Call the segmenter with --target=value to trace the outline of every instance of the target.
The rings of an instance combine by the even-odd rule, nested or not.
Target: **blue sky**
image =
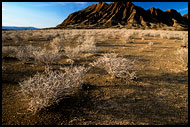
[[[96,4],[99,2],[2,2],[2,25],[5,26],[29,26],[41,28],[52,27],[54,27],[62,22],[69,14],[74,12],[85,8],[92,4]],[[142,7],[146,10],[153,7],[158,8],[159,8],[164,11],[168,9],[174,9],[181,13],[181,15],[189,13],[188,12],[188,3],[186,2],[132,2],[136,5]]]

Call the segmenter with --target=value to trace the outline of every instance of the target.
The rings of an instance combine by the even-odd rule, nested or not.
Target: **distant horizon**
[[[2,26],[17,27],[26,27],[45,28],[56,27],[56,26],[64,21],[71,13],[84,9],[93,4],[98,4],[98,2],[2,2]],[[183,16],[184,14],[188,14],[188,2],[131,2],[135,5],[143,8],[147,10],[153,7],[161,9],[162,11],[166,11],[168,9],[174,9],[178,12]],[[112,2],[106,2],[108,4]]]
[[[9,26],[1,25],[4,27],[34,27],[32,26]],[[35,26],[35,28],[36,28],[36,27]]]

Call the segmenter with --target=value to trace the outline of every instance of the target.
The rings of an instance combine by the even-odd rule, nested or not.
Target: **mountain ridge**
[[[2,29],[5,30],[35,30],[40,28],[32,27],[24,27],[10,26],[2,26]]]
[[[177,11],[173,9],[169,9],[164,12],[158,8],[154,8],[154,7],[147,10],[141,7],[135,5],[131,2],[127,2],[123,0],[124,1],[117,2],[113,2],[109,4],[108,4],[104,2],[100,2],[96,4],[91,5],[86,8],[76,12],[72,13],[60,24],[55,27],[58,28],[107,28],[116,26],[123,27],[127,26],[146,27],[162,27],[167,26],[174,27],[187,28],[188,26],[188,15],[181,16],[181,14],[177,12]]]

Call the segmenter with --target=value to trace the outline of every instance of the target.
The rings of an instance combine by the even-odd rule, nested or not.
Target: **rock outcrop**
[[[136,6],[131,2],[127,2],[123,0],[119,2],[115,2],[108,4],[104,2],[99,2],[98,4],[94,4],[82,10],[75,12],[71,14],[60,24],[55,27],[60,28],[97,28],[120,27],[130,26],[143,27],[155,27],[153,26],[160,27],[166,26],[183,27],[188,27],[188,15],[184,15],[183,18],[180,13],[173,9],[169,9],[165,12],[159,9],[153,8],[146,10],[140,7]]]

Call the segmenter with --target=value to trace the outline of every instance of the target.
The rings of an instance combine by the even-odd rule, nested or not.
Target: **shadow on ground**
[[[124,81],[115,80],[115,81],[106,83],[106,85],[102,80],[102,84],[91,83],[91,86],[88,90],[78,89],[74,95],[70,96],[66,96],[59,104],[55,106],[39,112],[35,115],[13,114],[10,118],[14,117],[18,120],[13,119],[9,121],[3,120],[3,124],[10,124],[10,123],[15,125],[19,124],[26,125],[59,125],[63,124],[65,125],[69,124],[73,125],[92,124],[117,124],[121,124],[142,125],[155,125],[186,125],[188,116],[187,100],[188,94],[187,88],[188,84],[187,72],[179,73],[164,73],[158,74],[154,71],[149,70],[148,74],[139,76],[137,81],[131,81],[126,84]],[[14,106],[14,104],[10,104],[10,106]],[[26,73],[27,75],[27,71],[22,73]],[[17,76],[21,78],[21,75]],[[6,107],[8,111],[9,107]],[[10,96],[13,98],[15,96]],[[153,73],[154,75],[150,74]],[[100,70],[94,69],[100,71]]]

